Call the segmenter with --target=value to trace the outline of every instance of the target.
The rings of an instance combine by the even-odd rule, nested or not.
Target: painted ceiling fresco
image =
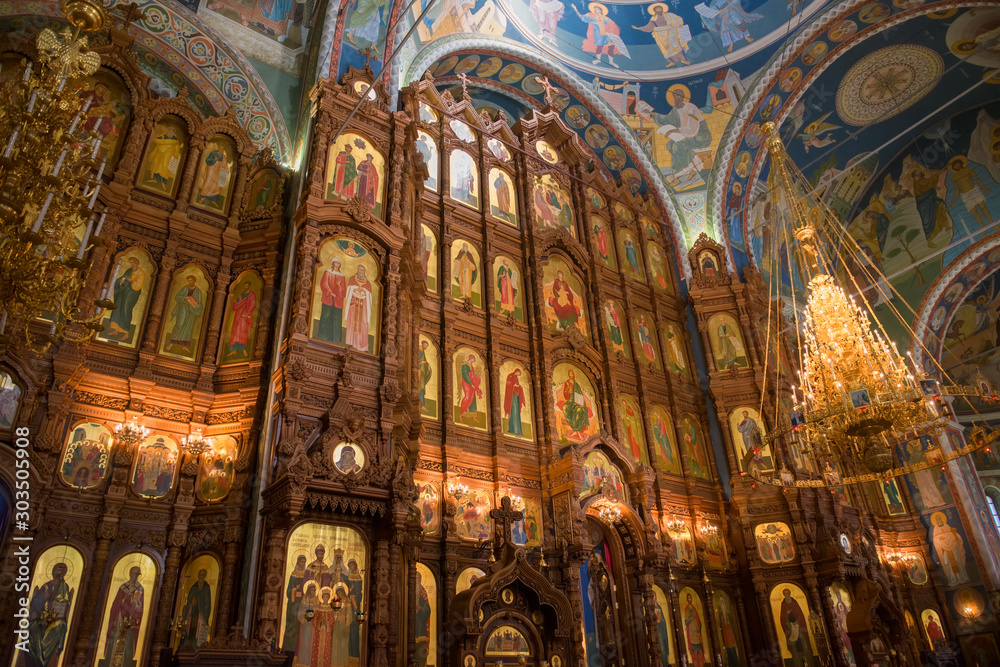
[[[187,86],[192,106],[204,116],[224,114],[229,106],[233,107],[240,122],[259,146],[271,146],[279,160],[291,160],[291,147],[285,122],[270,92],[254,68],[238,50],[210,26],[170,0],[139,0],[136,4],[144,10],[145,18],[129,25],[128,31],[135,39],[135,47],[140,67],[174,91]],[[10,0],[0,4],[0,30],[6,33],[34,33],[52,21],[62,24],[62,12],[57,2]],[[113,8],[120,0],[110,0],[105,6]]]
[[[862,281],[881,321],[902,349],[909,348],[920,365],[933,374],[943,367],[953,379],[968,383],[980,365],[994,381],[1000,380],[997,321],[999,277],[989,275],[1000,259],[996,218],[1000,213],[1000,105],[998,97],[1000,50],[994,40],[1000,24],[1000,6],[961,7],[956,3],[923,4],[915,0],[900,0],[895,3],[872,2],[822,16],[777,54],[742,104],[738,119],[727,128],[709,187],[709,215],[723,224],[732,259],[738,267],[753,261],[771,264],[763,250],[768,233],[767,212],[760,194],[767,189],[768,168],[761,124],[775,120],[789,153],[863,250],[858,262],[885,276],[878,288]],[[793,270],[782,277],[800,288]],[[909,334],[913,321],[918,323],[915,337]]]

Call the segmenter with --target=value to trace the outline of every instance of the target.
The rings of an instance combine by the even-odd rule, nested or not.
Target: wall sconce
[[[448,480],[446,485],[448,493],[458,501],[461,501],[464,496],[468,493],[469,489],[468,485],[462,484],[460,481],[460,477],[456,477]]]
[[[190,435],[182,438],[181,447],[183,451],[194,456],[198,456],[212,449],[213,443],[213,438],[203,436],[201,428],[196,428]]]
[[[133,416],[130,422],[118,424],[115,429],[115,439],[118,443],[126,448],[130,448],[146,439],[149,434],[149,430],[138,423],[138,417]]]

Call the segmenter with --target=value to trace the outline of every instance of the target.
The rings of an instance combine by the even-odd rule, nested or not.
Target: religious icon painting
[[[530,400],[532,387],[529,375],[523,364],[512,360],[506,360],[499,367],[499,379],[503,394],[503,401],[501,414],[502,424],[502,434],[525,440],[533,440],[533,417]]]
[[[21,406],[22,390],[21,386],[15,381],[10,373],[0,367],[0,429],[12,429],[16,421],[18,412]]]
[[[150,135],[149,142],[140,167],[137,183],[138,187],[172,198],[176,193],[188,145],[188,133],[187,124],[177,116],[165,115],[158,121]]]
[[[717,277],[719,271],[718,260],[716,254],[709,250],[704,250],[698,255],[697,264],[703,278],[710,279]]]
[[[891,478],[876,482],[880,489],[887,511],[890,516],[902,515],[907,513],[902,497],[895,479]]]
[[[461,347],[454,353],[452,361],[454,372],[454,394],[453,417],[455,423],[479,430],[486,431],[489,427],[489,379],[483,356],[480,352],[467,347]]]
[[[587,188],[586,193],[587,193],[587,197],[592,207],[596,210],[601,210],[605,208],[607,204],[605,199],[602,195],[592,188]]]
[[[813,637],[807,622],[810,612],[806,596],[797,585],[790,583],[780,583],[771,590],[770,599],[774,624],[777,630],[783,660],[787,665],[790,658],[791,664],[814,665],[813,655],[818,655]]]
[[[680,590],[678,598],[680,607],[680,616],[683,629],[682,633],[688,660],[688,664],[701,666],[712,662],[712,647],[709,638],[707,621],[701,599],[696,591],[689,587],[685,587]]]
[[[266,211],[276,204],[282,184],[279,175],[272,169],[264,169],[257,174],[247,189],[247,211],[253,211],[257,210]]]
[[[93,667],[113,667],[117,665],[143,667],[146,645],[149,633],[150,617],[157,588],[158,568],[156,561],[147,554],[136,551],[124,554],[112,566],[106,590],[96,653]]]
[[[31,667],[39,664],[48,667],[60,667],[71,662],[67,659],[66,641],[73,627],[77,602],[82,596],[81,584],[84,567],[84,557],[76,548],[67,544],[61,544],[50,547],[36,557],[33,573],[29,588],[28,605],[30,617],[29,632],[38,627],[39,632],[35,641],[29,640],[24,643],[25,651],[16,651],[11,667]],[[37,615],[45,612],[52,614],[51,621],[39,621]]]
[[[506,162],[511,160],[511,154],[507,146],[496,138],[489,138],[486,143],[488,149],[494,157],[501,161]]]
[[[632,220],[633,214],[625,205],[618,201],[612,203],[612,209],[616,220],[623,222],[627,222]]]
[[[317,667],[332,667],[336,664],[349,665],[365,664],[366,624],[358,621],[357,612],[367,612],[366,573],[370,570],[366,543],[358,530],[344,526],[334,526],[318,523],[303,523],[293,530],[288,541],[283,589],[285,598],[281,603],[280,644],[282,650],[295,652],[299,664]],[[341,663],[334,663],[331,656],[343,656]],[[335,600],[343,602],[338,610]]]
[[[685,413],[680,416],[679,422],[681,438],[681,446],[682,452],[687,454],[690,468],[689,472],[694,477],[705,480],[711,480],[711,475],[709,459],[699,420],[693,415]]]
[[[476,136],[471,127],[465,123],[456,119],[449,121],[449,126],[455,134],[461,141],[469,143],[475,142]]]
[[[378,354],[381,302],[380,265],[369,249],[359,242],[348,237],[336,236],[325,240],[319,247],[312,303],[312,338],[338,345],[344,345],[368,354]]]
[[[567,362],[561,362],[554,365],[552,373],[553,383],[551,388],[553,399],[558,442],[562,444],[585,441],[600,432],[599,404],[594,386],[588,376],[575,365]]]
[[[238,455],[238,444],[232,436],[225,435],[214,439],[213,448],[202,454],[199,461],[197,484],[198,494],[201,499],[207,502],[212,502],[224,499],[229,494],[234,476],[234,465]]]
[[[432,123],[438,121],[438,116],[434,109],[424,102],[420,102],[418,109],[419,119],[424,122]]]
[[[850,592],[846,585],[839,581],[835,581],[828,588],[829,597],[833,610],[834,621],[833,626],[839,636],[846,655],[842,655],[850,667],[856,667],[856,660],[852,643],[848,634],[847,617],[853,605]]]
[[[533,202],[535,222],[538,226],[555,229],[562,228],[567,230],[573,238],[576,238],[572,202],[569,192],[550,174],[544,174],[540,176],[534,176],[533,191]]]
[[[485,647],[485,656],[490,657],[509,657],[515,660],[522,655],[531,656],[531,646],[523,634],[519,629],[509,625],[501,625],[494,629],[487,640]]]
[[[161,498],[167,495],[172,487],[175,476],[179,450],[177,442],[170,436],[155,434],[147,437],[137,449],[132,478],[132,489],[138,495],[148,498]]]
[[[550,144],[544,140],[537,140],[535,143],[535,150],[542,159],[551,164],[556,164],[559,160],[558,154]]]
[[[163,320],[159,350],[160,354],[190,361],[198,361],[199,350],[211,296],[211,286],[203,270],[199,266],[188,265],[175,273],[168,293]]]
[[[491,532],[491,519],[489,515],[491,508],[490,494],[485,491],[477,490],[470,490],[458,504],[457,512],[454,519],[455,531],[458,537],[469,540],[480,541],[490,538]]]
[[[188,560],[182,570],[178,584],[173,618],[179,621],[180,627],[174,634],[173,643],[174,650],[183,649],[197,650],[207,643],[211,637],[215,619],[220,571],[219,561],[215,556],[203,553]]]
[[[332,461],[336,469],[341,473],[346,475],[355,474],[361,472],[365,466],[366,460],[364,449],[356,443],[345,442],[341,442],[332,450]]]
[[[671,374],[684,379],[690,379],[690,372],[688,364],[684,339],[677,325],[673,323],[667,323],[664,328],[664,336],[666,344],[667,367]]]
[[[623,498],[627,498],[627,493],[623,475],[618,467],[602,451],[594,450],[585,457],[584,464],[584,482],[581,489],[580,498],[596,493],[600,493],[605,486],[612,488]]]
[[[678,565],[689,566],[696,564],[696,554],[694,544],[692,537],[692,531],[689,519],[680,519],[674,518],[674,526],[670,531],[673,541],[671,548],[671,555],[673,559]]]
[[[640,249],[633,233],[627,229],[622,229],[619,233],[619,252],[624,259],[624,265],[628,276],[637,282],[646,283],[646,278]]]
[[[657,237],[660,232],[656,222],[651,217],[644,215],[640,215],[640,221],[646,233],[649,237]]]
[[[660,647],[661,665],[667,667],[675,664],[676,660],[672,638],[672,631],[673,625],[670,611],[671,607],[667,597],[662,589],[654,583],[652,587],[656,604],[655,610],[657,627],[657,635]]]
[[[968,636],[960,636],[960,640],[963,654],[967,656],[974,656],[974,664],[983,665],[1000,665],[1000,649],[997,644],[996,638],[993,633],[985,633]]]
[[[421,224],[422,237],[421,254],[421,258],[424,274],[424,281],[428,291],[436,294],[439,290],[438,249],[437,238],[434,232],[425,224]]]
[[[115,309],[106,312],[101,321],[104,329],[96,334],[97,340],[131,348],[138,347],[140,332],[152,292],[157,269],[148,252],[140,248],[130,248],[116,255],[110,283],[105,287],[106,297],[115,303]]]
[[[235,279],[230,287],[220,340],[220,366],[248,361],[253,357],[260,315],[261,294],[264,282],[256,271],[249,270],[243,272]]]
[[[935,650],[946,642],[946,638],[940,617],[936,611],[931,609],[926,609],[921,612],[920,617],[927,643]]]
[[[77,489],[92,489],[100,486],[109,468],[113,441],[113,435],[109,428],[103,424],[84,422],[80,422],[69,429],[60,467],[60,476],[67,485]]]
[[[915,585],[922,585],[927,583],[928,579],[928,575],[923,556],[918,553],[912,552],[906,555],[908,556],[904,562],[905,569],[908,579]]]
[[[483,308],[482,290],[481,261],[479,252],[475,245],[463,239],[456,239],[451,245],[451,265],[452,271],[451,294],[452,298],[458,301],[466,301],[476,308]]]
[[[493,264],[494,276],[494,306],[498,314],[506,316],[511,315],[518,321],[525,322],[523,283],[520,270],[516,262],[510,258],[499,254],[495,259]]]
[[[646,243],[647,257],[647,261],[653,281],[653,286],[667,293],[672,293],[671,284],[668,275],[664,252],[658,244],[652,241]]]
[[[763,562],[772,564],[792,561],[795,556],[795,549],[792,534],[787,524],[780,522],[758,524],[754,530],[758,555]]]
[[[369,101],[376,101],[376,90],[366,82],[362,81],[355,81],[353,87],[355,93],[359,96],[366,96]]]
[[[451,198],[465,205],[475,209],[479,209],[479,176],[478,167],[474,158],[467,152],[463,150],[453,150],[449,157],[449,170],[450,192]]]
[[[733,316],[727,313],[720,313],[711,317],[708,322],[708,333],[716,368],[720,372],[740,369],[749,367],[746,348],[740,325]]]
[[[231,193],[236,173],[237,148],[235,142],[225,134],[216,134],[209,139],[199,159],[197,173],[195,179],[191,203],[194,207],[215,213],[226,215],[229,209]]]
[[[722,648],[723,667],[741,667],[745,664],[744,659],[743,645],[736,607],[727,593],[721,590],[716,590],[712,597],[715,615],[717,640]]]
[[[957,510],[952,506],[944,509],[920,515],[920,519],[927,529],[927,542],[932,546],[931,555],[946,586],[951,587],[958,586],[978,580],[978,572],[970,545]]]
[[[586,338],[588,335],[583,282],[579,279],[563,256],[554,255],[542,264],[542,292],[543,307],[549,332],[555,335],[563,333],[572,328],[576,328]]]
[[[416,567],[417,582],[416,587],[415,635],[416,647],[414,657],[416,664],[432,667],[436,664],[438,630],[437,632],[438,616],[437,609],[438,595],[436,579],[432,571],[423,563],[417,562]]]
[[[433,192],[437,192],[438,188],[439,168],[439,155],[436,141],[427,133],[423,131],[419,131],[415,145],[423,160],[424,164],[427,168],[429,174],[424,183],[424,187]]]
[[[730,414],[729,422],[737,460],[742,471],[749,472],[752,467],[760,472],[767,472],[775,469],[770,445],[765,444],[766,428],[757,409],[749,406],[735,408]]]
[[[628,328],[622,309],[615,300],[609,299],[604,304],[603,311],[609,346],[612,352],[621,354],[627,359],[631,359],[630,350]]]
[[[486,576],[484,571],[475,567],[468,567],[461,572],[457,578],[456,583],[456,594],[457,594],[469,589],[478,580]]]
[[[106,161],[105,173],[112,174],[117,163],[131,116],[130,95],[120,77],[108,68],[100,68],[93,74],[87,77],[79,85],[80,98],[90,102],[82,127],[86,131],[91,131],[102,137],[97,162]]]
[[[541,545],[541,509],[538,501],[533,498],[527,497],[515,504],[514,509],[520,509],[523,513],[523,518],[514,522],[512,526],[512,539],[516,545],[529,547]]]
[[[329,200],[338,199],[349,200],[360,198],[365,202],[374,216],[381,218],[384,212],[385,182],[385,159],[383,154],[370,140],[355,133],[345,133],[338,138],[335,145],[331,145],[328,150],[328,162],[326,176],[325,198]]]
[[[615,254],[614,244],[606,222],[601,218],[594,215],[591,219],[591,229],[593,236],[594,246],[601,261],[606,267],[613,270],[617,269],[617,264]]]
[[[417,364],[418,368],[418,397],[421,407],[421,416],[436,420],[440,418],[439,406],[440,382],[440,359],[438,349],[432,340],[424,334],[420,334]]]
[[[432,535],[437,533],[440,527],[440,496],[438,483],[431,481],[425,481],[415,480],[418,493],[415,506],[420,518],[421,529],[424,535]]]
[[[655,369],[660,369],[661,365],[653,319],[651,314],[637,309],[633,317],[633,325],[635,328],[639,344],[638,358],[645,364],[651,364]]]
[[[676,444],[676,438],[672,420],[669,411],[661,405],[654,404],[649,412],[649,425],[650,433],[655,444],[654,448],[657,467],[661,470],[670,474],[682,475],[681,461]]]
[[[494,167],[489,170],[490,202],[490,211],[493,216],[513,226],[517,227],[516,196],[512,177],[505,171]]]
[[[642,412],[635,398],[626,394],[619,394],[619,416],[621,424],[623,439],[633,460],[648,465],[649,461],[642,421]]]

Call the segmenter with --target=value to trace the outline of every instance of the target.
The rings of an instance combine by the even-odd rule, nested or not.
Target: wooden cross
[[[365,56],[365,63],[364,67],[369,70],[370,66],[370,61],[375,55],[372,49],[372,45],[360,51],[361,55]]]
[[[458,77],[462,83],[463,97],[468,97],[467,88],[468,82],[468,78],[465,72],[462,72]]]
[[[122,15],[123,23],[122,29],[126,29],[130,24],[139,19],[145,20],[146,18],[142,9],[137,4],[129,2],[130,3],[120,3],[114,8]]]
[[[512,542],[512,535],[513,523],[524,519],[524,510],[512,510],[512,502],[509,496],[504,496],[500,502],[500,508],[491,510],[488,515],[495,521],[496,525],[497,531],[501,533],[505,542]]]

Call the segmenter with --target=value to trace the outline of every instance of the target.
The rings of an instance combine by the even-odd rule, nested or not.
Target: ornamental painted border
[[[162,60],[168,69],[175,69],[195,85],[197,89],[221,116],[231,103],[241,124],[260,146],[271,146],[278,158],[283,161],[290,159],[290,142],[284,121],[271,94],[250,63],[221,35],[180,5],[170,0],[138,1],[142,8],[154,8],[169,16],[171,24],[162,31],[156,32],[135,23],[128,27],[130,35]],[[43,16],[58,19],[62,17],[61,5],[50,0],[10,0],[0,3],[0,15],[14,17]],[[188,45],[199,38],[215,47],[211,57],[215,64],[212,68],[204,68],[194,63],[186,54]],[[225,78],[233,74],[244,77],[249,91],[237,100],[230,100],[222,91],[226,83]],[[249,131],[256,118],[266,119],[271,130],[265,135]],[[143,70],[150,71],[153,67],[140,57],[139,63]],[[114,7],[120,0],[111,0],[108,7]],[[173,36],[173,41],[163,38]],[[177,49],[179,45],[184,47],[183,51]]]

